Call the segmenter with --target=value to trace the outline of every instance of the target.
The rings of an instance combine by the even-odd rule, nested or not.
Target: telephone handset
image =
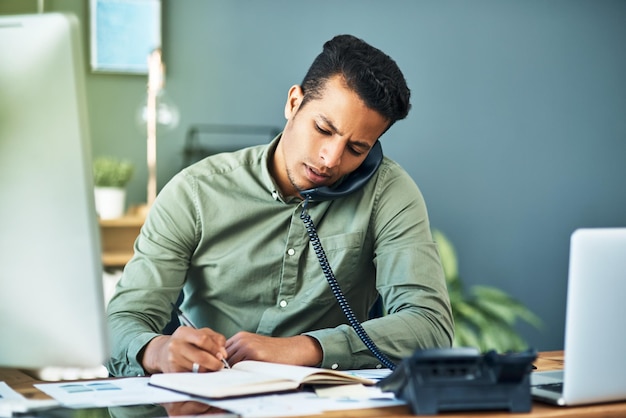
[[[331,200],[345,196],[363,187],[376,172],[383,159],[382,147],[379,140],[374,145],[370,150],[368,155],[358,168],[347,176],[341,184],[334,188],[328,187],[320,187],[306,190],[299,193],[309,201],[322,201]]]
[[[346,177],[342,183],[335,188],[321,187],[304,191],[300,194],[305,198],[300,217],[304,223],[311,243],[325,277],[342,311],[361,340],[374,356],[387,368],[394,370],[396,365],[375,345],[357,319],[346,299],[339,285],[329,264],[319,238],[314,224],[307,210],[309,201],[324,201],[339,198],[354,192],[364,186],[376,172],[383,159],[382,147],[377,140],[362,164],[353,172]]]

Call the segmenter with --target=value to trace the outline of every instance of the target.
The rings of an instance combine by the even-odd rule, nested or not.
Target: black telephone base
[[[517,353],[498,354],[494,351],[483,354],[472,348],[418,350],[410,357],[403,360],[390,376],[380,381],[378,385],[384,390],[394,392],[398,398],[406,400],[415,415],[431,415],[444,411],[507,410],[518,413],[530,411],[532,404],[530,390],[530,374],[532,363],[537,358],[537,352],[533,350]]]

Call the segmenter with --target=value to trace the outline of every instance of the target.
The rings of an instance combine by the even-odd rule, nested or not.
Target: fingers
[[[179,338],[199,349],[217,354],[218,353],[222,353],[222,355],[227,355],[225,347],[226,341],[225,337],[209,328],[194,329],[189,327],[180,327],[173,333],[172,337]]]
[[[168,362],[175,371],[189,371],[202,372],[219,370],[225,366],[220,359],[229,357],[225,347],[226,340],[224,336],[208,328],[196,329],[188,327],[180,327],[172,334],[168,349]]]
[[[279,362],[283,354],[281,348],[278,344],[282,339],[265,336],[243,331],[240,331],[226,341],[226,349],[229,356],[228,358],[231,365],[244,360],[254,360]]]
[[[249,351],[246,337],[248,333],[244,332],[239,332],[227,340],[225,346],[228,353],[228,359],[231,366],[241,361],[246,360],[249,355]],[[247,359],[253,359],[251,357]]]
[[[278,337],[270,337],[242,331],[234,335],[226,341],[226,349],[229,355],[229,363],[232,365],[244,360],[254,360],[288,364],[314,366],[320,363],[323,357],[323,353],[320,345],[316,340],[308,336]]]

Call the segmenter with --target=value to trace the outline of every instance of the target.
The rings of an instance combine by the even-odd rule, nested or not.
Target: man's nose
[[[329,168],[333,168],[340,165],[342,156],[344,151],[344,147],[342,144],[328,141],[327,143],[323,145],[320,151],[320,155],[323,161],[325,166]]]

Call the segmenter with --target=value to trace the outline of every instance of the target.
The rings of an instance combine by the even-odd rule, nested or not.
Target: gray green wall
[[[289,0],[164,0],[163,45],[167,71],[167,89],[183,115],[179,129],[159,139],[159,186],[180,169],[186,128],[195,123],[283,124],[283,106],[289,86],[297,84],[324,41],[339,33],[354,33],[390,54],[403,69],[413,93],[413,112],[383,137],[385,153],[400,162],[420,185],[429,206],[432,224],[449,235],[459,252],[461,276],[470,284],[494,284],[513,294],[543,318],[546,327],[541,331],[519,327],[532,346],[541,350],[562,349],[569,235],[575,228],[589,226],[626,226],[626,3],[621,0],[385,0],[299,1]],[[94,155],[110,154],[128,157],[138,164],[137,174],[129,189],[132,203],[145,200],[145,140],[134,124],[134,110],[144,95],[145,78],[139,76],[90,74],[87,79]],[[46,1],[46,10],[68,10],[77,13],[86,24],[87,0]],[[36,1],[0,0],[0,13],[34,12]]]

